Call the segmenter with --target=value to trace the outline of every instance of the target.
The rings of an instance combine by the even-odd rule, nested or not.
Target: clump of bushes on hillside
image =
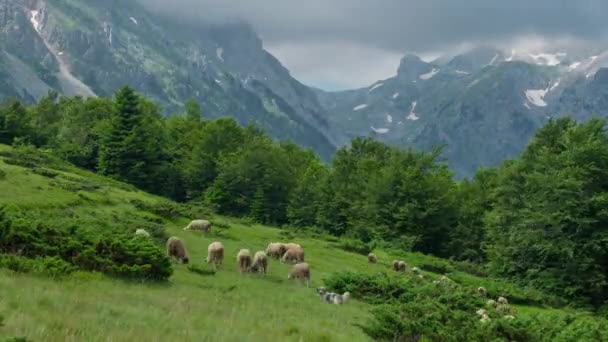
[[[349,239],[343,238],[345,239],[340,239],[336,246],[337,247],[346,251],[355,253],[363,255],[366,255],[374,249],[369,244],[357,239]]]
[[[348,291],[356,298],[375,305],[372,310],[372,318],[362,327],[366,334],[378,341],[417,341],[421,340],[438,341],[571,341],[578,340],[599,341],[608,339],[608,320],[586,314],[566,315],[560,313],[550,317],[543,316],[521,317],[517,314],[513,317],[505,316],[496,310],[488,309],[489,321],[480,321],[477,310],[486,307],[485,299],[477,295],[474,288],[462,286],[454,282],[434,283],[414,277],[381,274],[368,274],[348,272],[334,274],[325,280],[326,285],[337,293]]]
[[[0,266],[21,272],[36,272],[54,275],[66,274],[77,268],[92,271],[99,271],[107,274],[126,278],[137,279],[163,280],[169,278],[172,273],[171,265],[163,250],[148,239],[134,239],[131,231],[101,230],[99,231],[80,229],[70,224],[60,228],[51,223],[41,222],[26,216],[16,218],[9,215],[5,209],[0,208],[0,252],[3,256]]]

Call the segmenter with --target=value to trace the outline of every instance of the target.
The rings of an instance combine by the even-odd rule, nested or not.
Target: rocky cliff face
[[[16,96],[27,101],[34,101],[47,93],[49,89],[56,89],[66,95],[109,96],[121,86],[129,85],[162,104],[166,113],[177,111],[187,99],[194,99],[201,103],[205,115],[210,117],[233,116],[242,124],[255,123],[277,138],[291,140],[313,148],[327,158],[341,141],[339,133],[332,130],[326,120],[328,116],[312,91],[295,80],[281,64],[263,49],[261,41],[248,25],[240,23],[190,26],[161,18],[148,12],[135,1],[99,0],[78,1],[72,0],[0,0],[0,97]]]
[[[457,56],[428,63],[410,55],[403,58],[396,76],[373,84],[367,88],[350,91],[333,93],[319,92],[319,97],[332,115],[330,119],[331,124],[340,128],[349,136],[371,136],[393,145],[426,149],[444,145],[444,156],[459,176],[472,175],[478,167],[493,165],[520,153],[536,130],[552,117],[571,115],[583,121],[594,115],[608,117],[608,72],[601,67],[608,64],[608,54],[530,53],[483,48],[474,50]]]

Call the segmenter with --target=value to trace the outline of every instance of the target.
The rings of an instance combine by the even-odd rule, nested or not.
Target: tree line
[[[157,105],[126,87],[119,90],[113,98],[60,97],[57,93],[50,93],[36,104],[27,105],[11,98],[0,105],[0,143],[18,145],[27,144],[46,149],[78,166],[135,185],[143,190],[181,202],[199,202],[212,208],[220,214],[250,218],[256,222],[318,230],[366,242],[381,242],[391,247],[483,264],[495,275],[511,278],[553,293],[601,305],[608,297],[608,141],[605,121],[597,118],[581,124],[566,118],[551,121],[537,133],[520,157],[493,168],[480,169],[472,179],[456,181],[447,164],[441,161],[441,149],[425,152],[395,148],[369,138],[356,138],[347,146],[340,148],[330,162],[325,163],[311,151],[289,142],[277,142],[254,126],[241,127],[233,118],[205,119],[197,103],[185,103],[183,112],[163,118]]]

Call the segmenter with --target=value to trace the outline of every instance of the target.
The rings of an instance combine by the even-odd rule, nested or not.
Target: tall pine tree
[[[139,99],[134,90],[128,87],[124,87],[116,93],[115,98],[116,111],[109,130],[103,140],[100,154],[99,169],[100,173],[114,178],[126,180],[130,178],[129,175],[130,168],[137,162],[134,158],[132,147],[128,145],[132,139],[134,128],[141,123],[142,114],[139,105]]]

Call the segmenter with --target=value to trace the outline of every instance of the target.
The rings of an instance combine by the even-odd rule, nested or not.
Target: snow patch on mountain
[[[369,106],[366,104],[361,104],[356,106],[352,109],[355,111],[358,111],[366,108]]]
[[[388,123],[392,123],[393,121],[393,117],[389,114],[386,115],[386,120]]]
[[[564,53],[557,53],[553,54],[545,53],[542,53],[538,54],[529,54],[529,55],[537,64],[551,66],[555,66],[561,64],[560,57],[564,57],[568,54]]]
[[[560,83],[560,79],[559,79],[549,88],[548,92],[551,92],[552,91],[558,87],[559,87]]]
[[[515,57],[517,52],[516,50],[512,50],[511,53],[511,55],[507,58],[504,60],[507,62],[512,62]]]
[[[216,50],[216,55],[219,60],[223,62],[224,62],[224,58],[223,57],[224,51],[223,47],[218,47]]]
[[[428,80],[435,76],[440,70],[440,69],[433,68],[429,73],[426,73],[419,76],[420,79],[423,80]]]
[[[372,126],[371,127],[372,131],[378,134],[385,134],[389,132],[389,129],[387,128],[376,128]]]
[[[572,71],[578,68],[581,64],[581,62],[574,62],[576,63],[573,63],[568,67],[570,72],[571,71]]]
[[[410,112],[408,116],[406,118],[407,120],[414,121],[418,120],[419,118],[415,112],[416,107],[417,105],[417,101],[413,101],[411,107],[412,107]]]
[[[497,60],[499,58],[499,54],[495,54],[495,55],[489,63],[490,66],[494,65],[494,64]]]
[[[549,89],[528,89],[530,90],[526,90],[525,94],[528,100],[531,103],[536,106],[541,107],[545,107],[548,105],[547,104],[544,100],[545,95],[548,93]]]
[[[468,75],[469,73],[469,72],[461,70],[455,70],[455,73],[461,75]]]
[[[393,94],[392,98],[395,99],[399,97],[401,95],[399,94],[401,93],[397,92]]]
[[[138,25],[138,21],[133,17],[128,18],[136,25]]]
[[[42,28],[41,18],[40,15],[41,15],[40,11],[36,10],[32,10],[31,12],[30,10],[30,21],[32,25],[36,32],[40,33]]]
[[[368,92],[370,93],[375,90],[383,86],[385,84],[381,83],[376,83],[378,84],[373,85],[369,90]]]

